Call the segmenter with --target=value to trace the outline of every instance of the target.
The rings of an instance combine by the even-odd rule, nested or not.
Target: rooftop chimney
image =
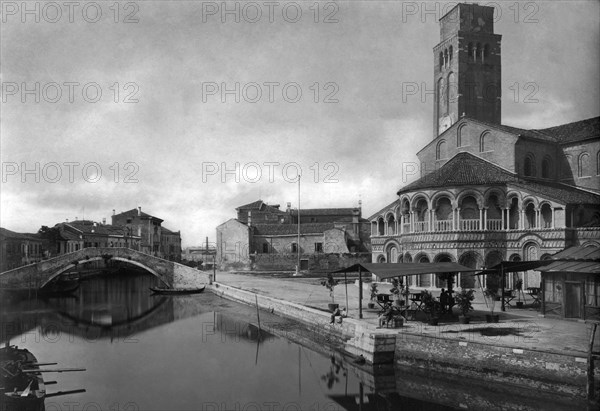
[[[115,209],[112,210],[112,214],[113,216],[117,213],[115,213]]]
[[[287,202],[287,207],[286,212],[289,213],[290,213],[291,209],[291,202]]]
[[[252,226],[251,215],[251,211],[248,211],[248,215],[247,224],[250,228]]]
[[[139,206],[138,209],[138,216],[141,216],[141,206]]]
[[[106,225],[106,218],[103,218],[102,221],[102,225]]]

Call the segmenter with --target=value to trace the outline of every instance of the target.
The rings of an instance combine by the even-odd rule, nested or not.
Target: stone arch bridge
[[[197,287],[208,283],[208,274],[198,270],[181,264],[156,257],[128,248],[85,248],[75,252],[61,255],[56,257],[0,273],[0,288],[26,288],[37,289],[43,287],[60,274],[83,263],[101,260],[110,260],[121,261],[141,268],[160,279],[166,286],[172,288]]]

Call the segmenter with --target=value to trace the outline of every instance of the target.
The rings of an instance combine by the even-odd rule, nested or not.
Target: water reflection
[[[162,296],[152,294],[148,289],[159,281],[152,276],[133,272],[129,275],[96,277],[85,280],[72,298],[28,299],[2,306],[2,339],[31,350],[41,362],[56,362],[65,366],[86,368],[87,372],[77,375],[61,374],[48,378],[57,380],[56,390],[85,386],[86,392],[63,398],[46,399],[46,410],[80,410],[87,404],[95,404],[93,409],[164,410],[329,410],[391,410],[508,409],[570,409],[575,403],[555,398],[541,403],[539,393],[531,393],[526,389],[487,386],[482,382],[399,367],[358,364],[338,353],[314,335],[315,327],[306,327],[261,311],[260,322],[255,308],[223,299],[209,292],[184,296]]]

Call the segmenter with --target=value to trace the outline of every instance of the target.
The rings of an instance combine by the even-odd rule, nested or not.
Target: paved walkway
[[[583,322],[540,317],[537,308],[509,308],[504,312],[500,312],[500,302],[496,302],[495,313],[500,314],[500,322],[496,324],[488,324],[485,320],[485,315],[489,313],[481,292],[477,290],[474,305],[475,310],[471,314],[471,324],[465,325],[457,323],[457,316],[441,318],[439,326],[430,326],[422,321],[406,321],[404,327],[395,332],[422,333],[452,339],[485,343],[516,348],[566,353],[584,357],[588,351],[592,324]],[[327,289],[320,285],[320,279],[296,277],[290,278],[273,277],[264,275],[217,272],[216,281],[227,285],[320,309],[326,309],[331,300]],[[348,307],[348,317],[359,319],[358,302],[358,288],[352,279],[346,284],[340,282],[334,291],[335,302],[342,307]],[[370,297],[369,292],[363,291],[363,321],[377,326],[377,309],[366,309]]]

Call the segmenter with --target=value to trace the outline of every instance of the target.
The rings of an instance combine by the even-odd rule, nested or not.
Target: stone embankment
[[[215,282],[210,289],[217,295],[254,306],[278,315],[299,321],[310,328],[314,340],[325,341],[354,356],[362,355],[367,361],[375,366],[389,364],[485,381],[531,388],[550,393],[558,393],[581,399],[586,398],[588,358],[584,353],[546,351],[529,347],[517,348],[491,342],[474,341],[467,334],[474,331],[473,325],[464,325],[465,338],[455,336],[446,338],[439,335],[419,332],[419,327],[392,329],[378,328],[372,322],[347,317],[340,323],[331,323],[331,313],[301,304]],[[600,372],[596,366],[596,376]],[[453,329],[453,333],[460,332]]]

